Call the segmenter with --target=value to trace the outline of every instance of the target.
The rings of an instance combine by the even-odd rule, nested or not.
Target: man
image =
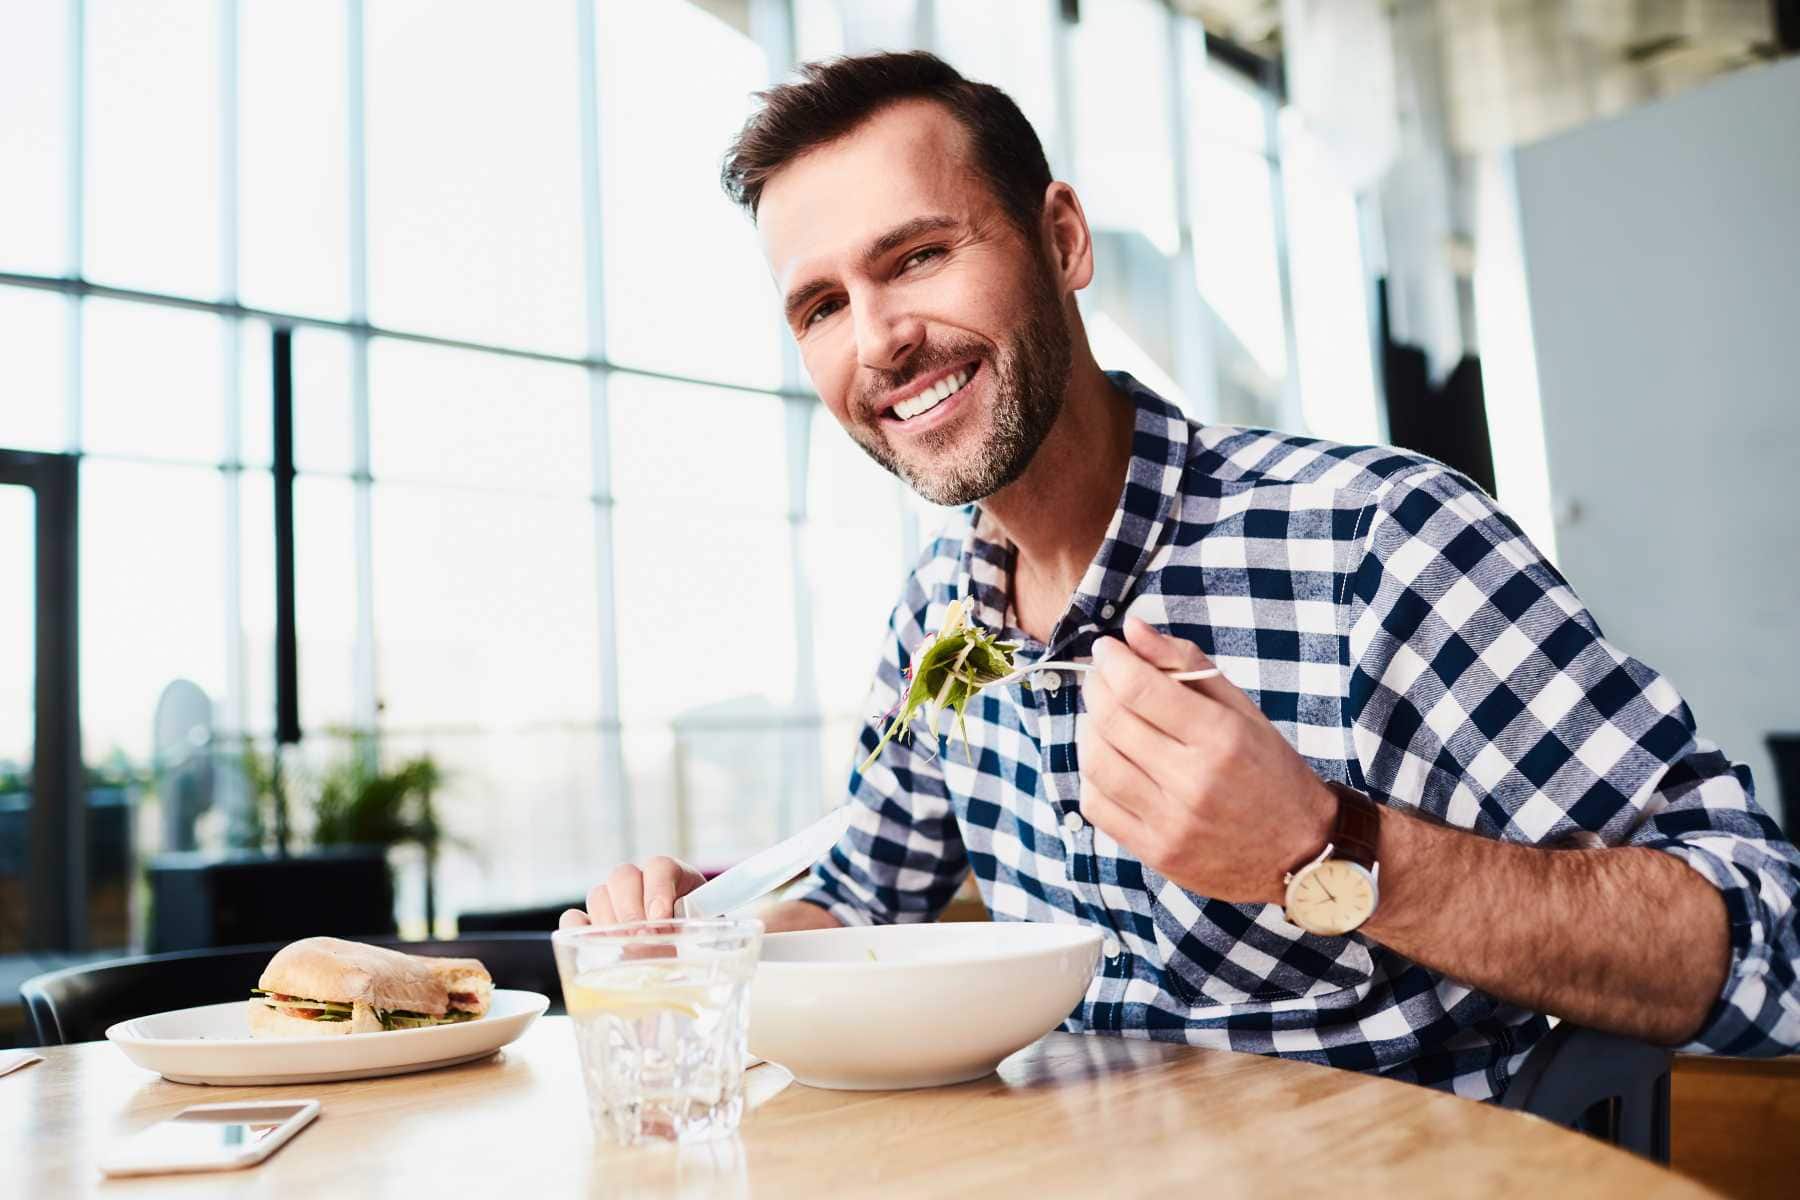
[[[960,597],[981,625],[1023,642],[1021,661],[1091,659],[1097,670],[984,691],[968,710],[969,755],[925,737],[890,745],[850,781],[852,828],[804,886],[766,915],[771,930],[933,919],[971,868],[995,918],[1085,923],[1105,933],[1103,965],[1065,1029],[1181,1040],[1367,1069],[1484,1098],[1498,1095],[1552,1015],[1666,1044],[1737,1054],[1787,1053],[1800,1039],[1795,908],[1800,859],[1752,799],[1749,776],[1701,738],[1670,684],[1608,644],[1567,584],[1481,490],[1439,463],[1401,451],[1194,424],[1128,376],[1103,374],[1088,348],[1074,295],[1093,274],[1091,235],[1073,189],[1051,178],[1035,134],[1009,99],[924,54],[817,63],[765,96],[726,160],[725,187],[753,215],[793,332],[823,403],[868,453],[934,503],[967,506],[905,582],[870,709],[888,709],[914,654]],[[667,858],[619,868],[564,925],[664,916],[700,876]],[[1184,686],[1164,673],[1215,664],[1223,675]]]

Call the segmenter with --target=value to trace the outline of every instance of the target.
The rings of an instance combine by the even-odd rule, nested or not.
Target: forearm
[[[803,900],[783,900],[770,903],[756,914],[764,923],[766,932],[774,933],[813,929],[839,928],[842,924],[822,906]]]
[[[1362,932],[1414,961],[1515,1004],[1589,1026],[1669,1045],[1686,1041],[1699,1029],[1723,987],[1730,955],[1726,908],[1715,887],[1668,853],[1647,849],[1552,850],[1483,838],[1386,809],[1383,813],[1380,853],[1381,904]]]

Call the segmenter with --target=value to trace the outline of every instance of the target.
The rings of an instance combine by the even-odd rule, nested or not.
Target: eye
[[[933,246],[919,249],[908,255],[901,265],[901,271],[943,255],[945,251],[942,247]]]
[[[832,299],[822,303],[809,312],[802,323],[803,328],[810,328],[819,321],[835,312],[842,304],[842,300]]]

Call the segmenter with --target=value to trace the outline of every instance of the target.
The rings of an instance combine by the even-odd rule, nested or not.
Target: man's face
[[[838,141],[805,154],[768,180],[758,209],[759,231],[806,367],[825,405],[866,452],[933,503],[958,506],[990,495],[1020,476],[1060,412],[1070,366],[1070,341],[1060,289],[1038,244],[1009,222],[989,186],[973,172],[966,132],[943,107],[913,100],[886,108]]]

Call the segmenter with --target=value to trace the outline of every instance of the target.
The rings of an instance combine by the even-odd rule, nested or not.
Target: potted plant
[[[16,952],[24,949],[26,936],[25,915],[29,817],[32,785],[29,770],[0,764],[0,954]]]
[[[358,738],[350,754],[324,772],[314,796],[312,840],[316,846],[378,846],[384,849],[408,844],[418,846],[424,855],[425,919],[428,930],[435,925],[435,876],[438,851],[446,839],[432,799],[442,780],[441,770],[428,754],[406,760],[391,769],[382,770],[370,744]]]
[[[238,772],[248,796],[230,830],[233,852],[222,855],[193,852],[160,855],[150,866],[153,913],[149,943],[152,951],[292,940],[310,935],[391,936],[396,932],[393,877],[387,853],[395,845],[418,844],[426,855],[428,913],[434,899],[431,876],[443,837],[431,798],[442,776],[429,756],[412,759],[389,771],[379,767],[371,737],[353,734],[348,754],[314,777],[245,742],[221,766]],[[311,796],[311,848],[290,853],[292,794]]]
[[[130,908],[133,852],[132,817],[135,796],[149,783],[145,774],[132,768],[122,754],[116,753],[104,762],[82,766],[83,827],[89,884],[84,921],[88,946],[98,948],[124,946],[131,938]],[[0,762],[0,953],[14,952],[25,946],[25,878],[33,849],[30,828],[33,782],[30,767]]]

